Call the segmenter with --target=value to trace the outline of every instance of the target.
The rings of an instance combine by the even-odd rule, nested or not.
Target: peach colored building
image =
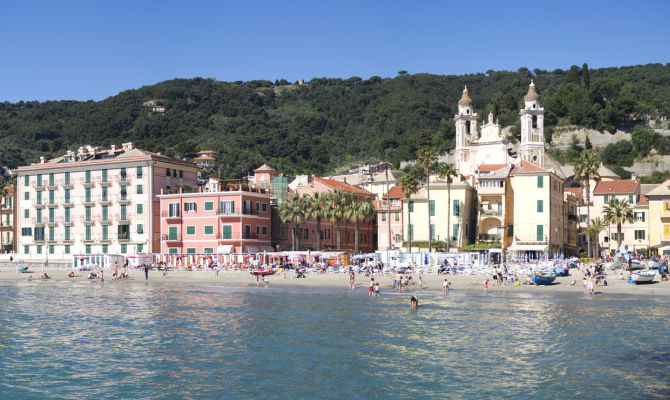
[[[64,155],[50,160],[42,157],[39,163],[17,168],[18,216],[18,251],[23,259],[46,260],[70,260],[73,254],[133,254],[158,252],[160,248],[160,212],[157,195],[164,191],[174,190],[179,185],[196,185],[197,166],[191,162],[179,160],[135,148],[132,143],[124,143],[121,148],[114,145],[108,149],[90,146],[80,147],[77,152],[69,151]]]
[[[176,254],[252,253],[263,251],[273,251],[271,244],[271,217],[270,198],[268,194],[244,191],[216,191],[159,195],[160,201],[161,253]]]
[[[404,193],[399,186],[394,186],[389,191],[387,195],[385,195],[383,200],[375,200],[374,203],[377,213],[377,250],[399,249],[402,245],[403,239],[403,203]],[[390,247],[389,244],[389,227],[391,232],[390,239]]]
[[[300,183],[293,186],[294,193],[301,196],[306,195],[311,196],[316,193],[326,193],[338,189],[350,192],[359,198],[373,199],[374,195],[368,191],[355,186],[334,180],[310,175],[295,178]],[[377,240],[377,227],[376,216],[369,221],[359,221],[359,242],[360,252],[374,252]],[[300,250],[316,250],[317,234],[317,224],[315,219],[310,219],[298,225]],[[322,217],[321,224],[321,250],[337,250],[337,223]],[[274,225],[275,231],[273,237],[280,250],[291,250],[293,241],[291,234],[292,224],[279,222]],[[348,221],[341,221],[341,250],[355,251],[355,223]]]

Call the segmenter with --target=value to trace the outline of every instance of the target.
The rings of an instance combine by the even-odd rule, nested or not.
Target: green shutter
[[[204,209],[205,211],[209,211],[213,210],[213,202],[205,202],[204,205]]]
[[[143,214],[143,204],[137,204],[137,214]]]
[[[539,188],[543,188],[543,176],[538,176],[537,179],[537,187]]]
[[[430,228],[429,226],[430,231],[429,233],[430,241],[432,241],[434,240],[435,226],[434,224],[430,224]]]
[[[645,222],[645,214],[646,214],[645,212],[641,212],[642,218],[642,222]]]
[[[187,225],[186,230],[187,235],[195,235],[195,226],[188,226]]]
[[[213,226],[205,226],[204,229],[204,234],[213,234]]]
[[[629,195],[629,203],[632,204],[633,204],[634,200],[633,199],[633,195]]]
[[[537,200],[537,212],[542,213],[543,211],[543,200]]]
[[[409,239],[412,240],[414,239],[413,230],[413,224],[411,224],[408,226],[409,230]]]
[[[513,225],[509,225],[507,229],[508,229],[507,232],[507,236],[512,237],[514,234],[513,230],[514,226]]]
[[[169,227],[169,240],[176,240],[177,238],[178,232],[178,228],[176,227]]]
[[[452,206],[453,212],[453,216],[459,216],[460,214],[460,204],[459,200],[455,199],[454,201],[453,199],[453,208]]]
[[[232,226],[230,225],[224,225],[222,231],[223,231],[222,238],[225,239],[232,239]]]
[[[435,200],[430,200],[429,206],[430,210],[429,209],[430,215],[431,216],[435,216]]]
[[[457,240],[459,232],[459,228],[458,224],[453,224],[452,231],[452,240]]]
[[[543,229],[543,225],[537,225],[537,235],[536,240],[539,241],[543,241],[544,239]]]
[[[24,180],[24,186],[28,187],[30,185],[29,182],[29,177],[30,177],[29,175],[25,175]]]
[[[411,199],[409,202],[409,207],[408,205],[409,211],[409,212],[413,212],[414,210],[414,203]]]

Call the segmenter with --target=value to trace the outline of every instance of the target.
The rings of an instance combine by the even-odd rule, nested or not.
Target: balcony
[[[181,242],[181,235],[165,235],[165,234],[161,236],[161,240],[163,241],[170,242]]]
[[[500,242],[501,238],[501,235],[497,234],[479,234],[477,239],[481,242]]]
[[[120,242],[126,242],[130,241],[130,234],[128,233],[122,233],[118,235],[117,236],[117,240]]]
[[[87,197],[82,197],[82,204],[86,206],[90,206],[94,205],[95,201],[95,199],[94,197],[90,197],[86,198]]]
[[[112,202],[111,201],[109,196],[100,196],[99,199],[100,204],[103,205],[108,205]]]
[[[171,214],[167,211],[162,211],[161,213],[161,217],[170,220],[181,220],[181,215],[177,214],[178,215]]]
[[[33,200],[33,204],[35,208],[45,208],[48,202],[44,199]]]
[[[108,214],[107,216],[97,216],[96,219],[102,224],[107,225],[111,223],[111,219]]]
[[[227,217],[231,216],[236,217],[247,215],[260,215],[260,212],[253,209],[253,208],[251,209],[246,209],[241,211],[243,212],[230,212],[228,209],[220,210],[217,213],[219,217]]]
[[[99,186],[104,187],[108,187],[111,185],[111,181],[108,177],[104,179],[102,178],[104,177],[101,177],[97,179]]]
[[[43,236],[34,236],[33,239],[34,243],[44,243],[45,241],[45,237]]]
[[[577,215],[569,214],[568,216],[568,220],[570,221],[574,221],[576,222],[578,221],[578,217]]]
[[[72,219],[71,218],[69,219],[64,219],[63,221],[63,225],[72,226],[74,223]]]
[[[60,219],[54,218],[53,220],[49,219],[47,222],[47,225],[50,226],[56,226],[58,224],[59,220]]]
[[[47,218],[41,217],[43,218],[39,218],[33,217],[32,219],[31,217],[31,222],[35,225],[42,225],[46,224],[47,220]]]
[[[130,178],[126,173],[125,175],[121,174],[123,175],[118,175],[115,177],[119,185],[128,185],[130,182]]]
[[[89,187],[93,187],[95,184],[94,180],[92,179],[87,180],[86,178],[81,178],[80,181],[82,185],[83,186],[88,188]]]
[[[80,219],[83,224],[88,225],[92,225],[95,223],[95,219],[92,215],[88,218],[84,217],[86,216],[81,216]]]
[[[258,235],[254,233],[246,234],[246,232],[243,236],[243,239],[254,240],[255,240],[259,239],[259,235]]]
[[[71,189],[73,186],[71,181],[66,182],[64,179],[60,179],[57,181],[58,185],[59,185],[66,189]]]
[[[59,198],[59,202],[64,206],[68,207],[73,205],[73,202],[71,197],[70,197],[60,200]]]
[[[130,215],[121,215],[117,216],[119,224],[128,224],[130,221]]]
[[[670,217],[670,201],[664,201],[662,206],[661,213],[661,217]]]
[[[401,211],[402,209],[403,202],[400,200],[390,200],[392,201],[384,200],[377,200],[375,201],[374,202],[375,208],[379,211],[385,211],[389,209],[389,207],[391,211]]]
[[[131,202],[130,197],[126,194],[122,194],[116,198],[118,198],[118,203],[121,204],[128,204]]]
[[[53,190],[57,189],[58,186],[56,181],[55,180],[51,182],[48,182],[47,184],[47,188],[51,190]]]
[[[30,185],[33,187],[37,190],[40,191],[40,190],[44,190],[46,185],[47,185],[47,181],[45,180],[44,180],[40,182],[36,182]]]
[[[52,237],[48,237],[46,241],[49,244],[53,244],[58,243],[58,240],[56,236]]]
[[[49,200],[48,204],[47,202],[47,207],[50,208],[54,208],[58,207],[58,204],[54,198],[53,200]]]

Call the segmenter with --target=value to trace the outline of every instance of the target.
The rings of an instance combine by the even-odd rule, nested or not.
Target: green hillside
[[[301,86],[284,81],[221,82],[211,79],[177,79],[122,92],[99,102],[63,101],[0,103],[0,147],[6,163],[11,167],[36,161],[40,155],[56,155],[84,144],[104,145],[132,141],[142,148],[175,156],[193,156],[197,150],[212,149],[221,152],[220,171],[225,178],[239,176],[266,161],[288,173],[311,172],[324,173],[354,161],[390,160],[395,163],[412,158],[417,147],[432,143],[444,151],[452,146],[454,133],[453,117],[463,86],[467,84],[481,119],[491,110],[504,126],[517,123],[521,100],[533,78],[547,112],[545,124],[550,128],[558,124],[575,124],[602,130],[631,125],[637,121],[670,114],[670,64],[652,64],[638,66],[589,70],[574,66],[568,70],[545,71],[522,68],[515,72],[501,71],[455,76],[399,73],[395,78],[313,79]],[[153,113],[144,103],[151,100],[166,106],[166,114]]]

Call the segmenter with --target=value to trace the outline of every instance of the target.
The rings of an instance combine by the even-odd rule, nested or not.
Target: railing
[[[230,212],[227,210],[223,210],[219,209],[218,214],[218,216],[231,216],[252,215],[260,215],[260,212],[257,211],[252,208],[253,209],[247,209],[243,210],[240,212],[236,211],[234,212]]]
[[[130,233],[126,233],[124,234],[119,234],[118,233],[117,238],[119,242],[124,241],[129,241],[130,239]]]
[[[162,211],[161,213],[161,217],[167,218],[170,219],[181,219],[181,215],[180,214],[174,215],[171,214],[167,211]]]
[[[483,209],[483,208],[479,210],[481,210],[482,214],[489,216],[502,216],[502,210],[488,209]]]
[[[181,241],[181,235],[177,234],[178,235],[173,235],[165,234],[161,236],[161,240],[166,241]]]
[[[254,233],[246,234],[246,233],[243,235],[243,239],[257,239],[260,237],[256,234]]]
[[[479,234],[478,236],[478,240],[483,241],[500,241],[501,239],[501,235],[495,234]]]
[[[93,179],[92,178],[88,180],[84,177],[83,176],[80,180],[81,184],[85,186],[93,186],[95,183]]]

